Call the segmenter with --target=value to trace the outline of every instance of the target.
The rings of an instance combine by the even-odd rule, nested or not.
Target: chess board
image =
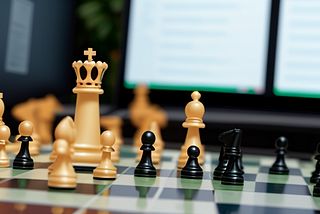
[[[243,187],[221,185],[219,181],[212,180],[212,173],[218,162],[218,153],[205,152],[204,176],[202,180],[181,179],[176,167],[179,154],[179,150],[164,150],[161,165],[155,165],[158,171],[158,176],[154,178],[133,177],[134,170],[136,165],[135,159],[136,155],[130,146],[124,145],[121,149],[121,160],[116,165],[118,169],[117,179],[112,181],[94,180],[91,172],[77,172],[77,188],[73,190],[55,190],[47,188],[48,176],[47,168],[50,164],[49,157],[51,150],[50,146],[42,148],[40,155],[33,157],[35,164],[35,170],[18,170],[10,168],[0,168],[0,207],[1,213],[54,213],[65,214],[69,213],[84,214],[125,213],[241,213],[249,214],[254,213],[288,213],[292,214],[299,213],[309,214],[320,213],[320,198],[312,197],[313,184],[309,184],[309,178],[314,168],[314,162],[287,158],[286,162],[290,171],[290,175],[269,175],[268,170],[275,158],[271,157],[264,157],[244,154],[243,159],[245,183]],[[14,154],[8,154],[10,159],[14,158]]]

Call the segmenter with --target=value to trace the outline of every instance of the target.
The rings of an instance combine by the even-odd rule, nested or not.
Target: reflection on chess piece
[[[10,161],[9,160],[5,149],[6,143],[10,136],[10,130],[8,126],[4,125],[0,125],[0,167],[8,167],[10,165]]]
[[[63,214],[64,210],[64,208],[62,207],[57,207],[53,206],[52,208],[51,206],[51,213],[54,214]]]
[[[91,163],[99,163],[101,159],[100,128],[100,120],[99,97],[104,92],[101,86],[101,81],[104,73],[108,67],[107,63],[99,61],[97,62],[92,61],[92,57],[97,53],[90,48],[83,53],[88,56],[88,60],[82,63],[82,61],[73,62],[72,66],[75,70],[77,78],[77,84],[73,91],[77,96],[74,121],[77,132],[74,144],[74,152],[72,156],[72,162]]]
[[[114,145],[115,141],[115,135],[110,131],[104,131],[101,135],[101,142],[102,146],[101,150],[102,152],[102,156],[100,164],[94,169],[93,174],[93,178],[96,179],[112,180],[116,179],[117,173],[117,168],[112,164],[111,157],[111,153],[115,150],[111,147]]]
[[[102,116],[100,119],[101,126],[105,129],[113,132],[116,140],[114,145],[113,146],[114,150],[115,150],[112,154],[111,158],[112,162],[119,162],[120,160],[120,151],[119,151],[124,142],[123,141],[122,132],[122,128],[123,122],[122,118],[121,118],[117,116]]]
[[[29,142],[34,140],[31,137],[31,136],[34,130],[34,126],[33,125],[30,121],[25,121],[21,122],[18,128],[20,136],[18,140],[19,141],[21,141],[21,145],[19,153],[18,153],[13,162],[13,168],[16,169],[24,169],[29,170],[33,169],[34,165],[33,159],[31,158],[29,150]]]
[[[202,118],[204,114],[205,110],[204,106],[203,105],[199,100],[201,96],[201,95],[198,91],[194,91],[191,95],[193,101],[189,102],[185,107],[185,111],[187,118],[185,122],[181,125],[185,128],[188,128],[187,135],[185,140],[184,145],[181,146],[181,152],[178,161],[178,168],[183,168],[185,165],[188,159],[187,150],[191,145],[195,145],[196,146],[200,149],[199,164],[203,164],[204,162],[204,147],[201,143],[199,131],[199,128],[205,128],[205,124],[203,122]]]
[[[72,164],[70,153],[69,145],[67,141],[63,139],[59,139],[57,140],[56,140],[53,146],[57,153],[57,157],[54,163],[54,167],[49,176],[48,182],[48,186],[51,188],[64,189],[72,189],[76,188],[77,183],[76,174]]]
[[[74,122],[70,116],[67,116],[61,120],[57,126],[54,133],[56,141],[58,139],[62,139],[66,140],[69,144],[70,154],[72,155],[74,151],[73,146],[74,141],[76,136],[76,130]],[[50,155],[50,160],[53,161],[54,161],[57,155],[55,152],[55,150],[54,149]]]

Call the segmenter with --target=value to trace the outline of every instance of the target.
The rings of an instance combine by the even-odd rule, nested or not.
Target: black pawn
[[[21,136],[17,140],[22,142],[21,145],[19,153],[18,153],[13,162],[13,169],[18,169],[31,170],[34,168],[34,164],[33,160],[30,155],[29,148],[29,142],[34,140],[30,137],[33,132],[34,128],[32,123],[29,121],[23,121],[19,126],[19,133]]]
[[[187,162],[185,166],[181,171],[181,178],[194,179],[202,179],[203,175],[203,171],[201,167],[198,162],[198,156],[200,155],[200,151],[198,147],[196,146],[190,146],[187,151],[187,153],[189,157]]]
[[[275,143],[275,147],[278,149],[276,151],[277,155],[276,160],[272,166],[269,170],[269,173],[272,174],[287,175],[289,174],[289,170],[286,165],[284,156],[286,153],[286,152],[288,145],[288,140],[284,137],[282,136],[278,138]]]
[[[320,142],[317,146],[317,154],[314,159],[318,160],[317,161],[315,171],[312,172],[312,175],[310,179],[310,183],[317,183],[320,178]]]
[[[137,166],[134,172],[134,176],[143,177],[156,177],[156,168],[153,166],[151,156],[151,151],[154,151],[155,149],[153,146],[153,145],[155,141],[155,137],[154,133],[150,131],[147,131],[143,133],[141,140],[143,145],[141,146],[140,150],[143,150],[143,153],[140,162]]]

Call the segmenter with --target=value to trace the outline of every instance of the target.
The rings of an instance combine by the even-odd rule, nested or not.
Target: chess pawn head
[[[76,83],[77,81],[77,86],[73,89],[74,93],[80,92],[79,91],[78,89],[100,89],[98,90],[102,95],[103,91],[101,88],[101,81],[104,73],[108,67],[108,66],[104,61],[103,63],[100,61],[96,62],[92,61],[92,56],[95,56],[96,52],[91,50],[93,49],[89,47],[89,50],[84,52],[85,55],[88,55],[88,59],[84,63],[80,60],[76,62],[73,62],[72,67],[74,68],[77,78]]]
[[[204,125],[202,118],[204,114],[205,110],[204,106],[199,100],[201,96],[201,95],[198,91],[194,91],[191,95],[193,101],[191,101],[186,105],[185,109],[185,113],[187,117],[186,121],[183,123],[183,127],[195,126],[200,128],[204,128],[205,127],[205,123]]]
[[[34,131],[34,127],[32,123],[29,121],[25,121],[21,122],[18,128],[19,134],[22,136],[31,136]]]
[[[198,158],[198,157],[200,154],[200,149],[196,146],[190,146],[187,151],[187,153],[189,157],[194,159]]]
[[[112,147],[114,144],[116,139],[114,133],[111,131],[104,131],[101,135],[100,139],[101,141],[102,147],[103,145],[102,150],[104,152],[111,152],[115,151]]]
[[[1,125],[0,128],[0,144],[5,144],[5,143],[9,138],[11,133],[9,127],[5,125]]]
[[[278,149],[287,149],[288,145],[288,141],[285,137],[281,136],[282,137],[277,138],[275,142],[275,147]]]
[[[140,149],[140,150],[149,151],[153,151],[156,149],[153,147],[154,141],[155,143],[156,138],[153,132],[151,131],[147,131],[145,132],[144,132],[141,138],[142,145]]]

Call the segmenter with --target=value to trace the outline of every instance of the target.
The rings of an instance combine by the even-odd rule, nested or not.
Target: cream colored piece
[[[2,118],[4,113],[4,109],[5,109],[4,103],[2,99],[3,97],[3,93],[0,93],[0,125],[4,125],[6,123],[3,122],[3,118]]]
[[[114,145],[115,141],[115,135],[110,131],[104,131],[101,135],[101,141],[102,147],[101,149],[102,153],[102,157],[99,165],[94,169],[93,174],[93,178],[97,179],[101,179],[112,180],[116,178],[117,174],[117,168],[112,164],[111,157],[111,153],[115,150],[111,147]]]
[[[124,142],[123,141],[122,132],[122,128],[123,122],[122,118],[121,118],[117,116],[102,116],[100,119],[100,121],[101,127],[107,130],[109,130],[113,132],[115,136],[115,143],[113,146],[114,150],[115,150],[111,157],[112,162],[119,162],[120,160],[120,151],[119,151]]]
[[[72,162],[91,163],[99,163],[101,159],[100,142],[100,121],[99,98],[99,94],[103,94],[103,89],[101,89],[101,81],[104,73],[108,66],[106,63],[99,61],[96,64],[92,59],[92,55],[96,54],[90,49],[84,53],[89,55],[88,59],[83,64],[82,61],[74,62],[72,65],[75,70],[77,78],[77,84],[73,91],[77,96],[75,113],[75,117],[74,119],[77,132],[76,138],[74,144],[74,152],[72,155]],[[83,69],[81,73],[80,75],[80,69]],[[86,75],[82,74],[86,71]]]
[[[201,95],[198,91],[194,91],[191,95],[193,101],[189,102],[186,106],[185,109],[185,113],[187,117],[185,121],[182,125],[184,128],[188,128],[188,129],[184,144],[181,147],[181,152],[178,161],[178,168],[183,168],[185,165],[188,159],[187,150],[191,145],[197,146],[200,150],[200,155],[198,160],[200,165],[204,163],[204,147],[201,143],[199,131],[199,128],[205,128],[205,124],[203,122],[202,118],[204,114],[205,110],[204,106],[203,105],[199,100],[201,96]]]
[[[57,140],[56,140],[53,146],[57,153],[57,157],[54,163],[54,167],[49,176],[48,182],[48,186],[51,188],[68,189],[72,189],[76,188],[77,182],[77,176],[74,169],[72,165],[72,161],[71,161],[69,145],[67,141],[63,139],[59,139]]]
[[[10,130],[8,126],[4,125],[0,125],[0,167],[6,167],[10,166],[10,162],[7,155],[5,147],[6,145],[6,141],[9,139],[10,135]]]
[[[76,135],[76,130],[75,125],[73,119],[69,116],[67,116],[63,118],[56,127],[54,135],[55,135],[55,140],[62,139],[66,140],[69,144],[70,154],[72,155],[74,152],[73,145]],[[49,157],[51,161],[54,161],[56,159],[57,155],[55,150],[53,150]]]
[[[164,148],[164,141],[163,141],[160,128],[157,122],[156,121],[152,121],[150,124],[149,128],[148,130],[153,132],[155,135],[156,139],[154,144],[153,145],[155,149],[151,154],[153,164],[157,164],[161,162],[162,152]],[[136,158],[136,160],[138,163],[141,159],[143,151],[141,150],[140,149]]]

